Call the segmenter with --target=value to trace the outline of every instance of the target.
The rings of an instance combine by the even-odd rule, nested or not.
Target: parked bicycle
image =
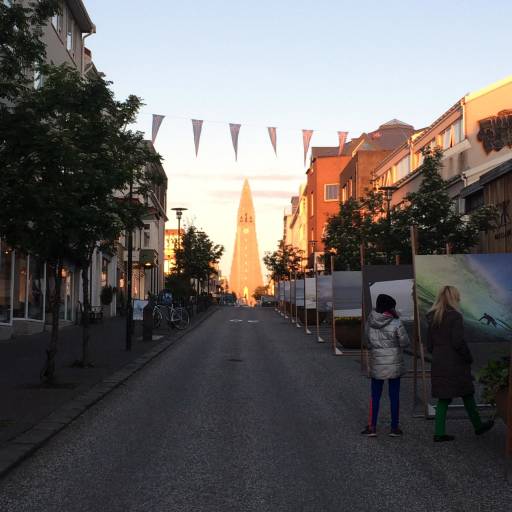
[[[158,294],[157,304],[155,306],[153,310],[153,325],[154,329],[160,328],[164,322],[170,327],[174,327],[180,330],[186,329],[190,323],[190,317],[186,308],[174,304],[172,300],[172,295],[169,291],[165,290]]]

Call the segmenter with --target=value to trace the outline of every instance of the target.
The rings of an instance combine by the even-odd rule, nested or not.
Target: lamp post
[[[132,349],[133,310],[132,299],[132,287],[133,265],[133,226],[131,220],[128,227],[127,240],[127,308],[126,331],[125,347],[127,351],[131,351]],[[129,185],[129,196],[130,206],[133,199],[133,179],[131,179]]]
[[[176,207],[171,209],[173,210],[171,211],[175,211],[178,222],[178,248],[181,248],[181,219],[184,211],[186,211],[189,209],[182,207]],[[180,273],[180,270],[178,260],[176,260],[176,262],[178,273]]]
[[[387,230],[387,235],[385,243],[386,263],[390,263],[390,249],[389,244],[390,242],[391,228],[390,205],[393,193],[397,188],[393,186],[383,186],[379,189],[384,192],[386,202],[387,202],[386,214]]]

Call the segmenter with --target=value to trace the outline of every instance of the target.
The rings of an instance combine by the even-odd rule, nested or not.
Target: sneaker
[[[494,422],[495,421],[491,420],[483,423],[482,424],[479,428],[475,430],[475,434],[477,435],[481,435],[492,429],[494,425]]]
[[[454,436],[450,435],[434,435],[433,439],[435,443],[436,442],[447,442],[452,441],[456,438]]]
[[[388,437],[402,437],[403,435],[403,431],[399,428],[393,428],[395,429],[391,429],[391,430],[388,435],[390,436]]]
[[[377,436],[376,429],[370,426],[367,426],[362,432],[361,430],[361,435],[364,435],[368,437],[375,437]]]

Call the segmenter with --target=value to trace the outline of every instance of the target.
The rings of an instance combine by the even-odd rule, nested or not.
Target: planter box
[[[498,391],[496,395],[496,415],[503,419],[503,420],[507,425],[508,415],[508,395],[509,389],[505,388]]]

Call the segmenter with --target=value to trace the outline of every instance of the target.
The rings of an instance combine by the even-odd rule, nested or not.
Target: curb
[[[0,479],[4,477],[13,469],[43,446],[51,439],[98,402],[129,379],[133,375],[145,367],[160,355],[194,330],[220,309],[214,308],[186,330],[176,337],[162,341],[152,349],[127,364],[106,378],[53,412],[42,421],[8,442],[0,450]]]

